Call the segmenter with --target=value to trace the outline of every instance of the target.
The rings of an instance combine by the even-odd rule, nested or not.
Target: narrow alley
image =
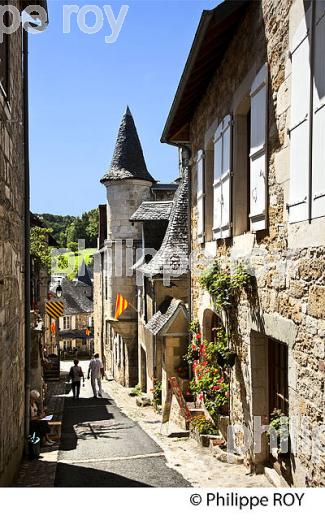
[[[80,400],[73,400],[71,394],[65,399],[62,432],[55,483],[56,487],[186,487],[190,485],[180,474],[166,466],[166,459],[162,449],[133,421],[124,414],[105,391],[103,398],[93,399],[90,382],[86,380],[85,387],[81,388]],[[72,362],[62,362],[62,370],[67,371]],[[81,362],[84,373],[87,375],[88,362]]]

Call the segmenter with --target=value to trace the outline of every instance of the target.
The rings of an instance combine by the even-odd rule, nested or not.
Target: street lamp
[[[56,294],[57,298],[61,298],[62,294],[62,287],[60,283],[59,283],[56,289]]]

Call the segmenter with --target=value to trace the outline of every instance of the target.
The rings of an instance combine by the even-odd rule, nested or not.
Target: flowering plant
[[[190,331],[192,334],[192,338],[188,347],[188,349],[187,353],[184,357],[185,360],[190,364],[192,364],[194,360],[200,359],[199,358],[200,354],[200,350],[203,346],[202,341],[202,337],[200,332],[199,323],[195,321],[191,323],[190,327]]]
[[[229,383],[225,381],[225,379],[219,367],[210,364],[205,360],[199,362],[194,361],[193,366],[195,376],[190,384],[190,389],[198,395],[200,400],[211,401],[215,402],[215,408],[218,409],[228,402],[229,396]]]

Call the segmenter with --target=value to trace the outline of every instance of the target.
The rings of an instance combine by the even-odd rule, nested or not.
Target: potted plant
[[[279,409],[274,409],[271,415],[271,420],[267,431],[267,435],[269,440],[270,450],[273,457],[277,459],[280,458],[286,458],[289,453],[289,418]]]
[[[203,414],[202,416],[198,416],[193,418],[190,423],[190,430],[194,433],[195,437],[199,439],[200,444],[204,447],[208,447],[210,443],[210,438],[214,438],[218,434],[218,430],[212,421],[207,419]]]

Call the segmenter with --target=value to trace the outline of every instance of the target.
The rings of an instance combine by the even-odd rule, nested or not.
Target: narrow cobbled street
[[[163,450],[132,420],[123,414],[105,391],[103,398],[93,398],[90,382],[86,380],[85,387],[81,388],[80,400],[73,400],[70,394],[65,400],[61,438],[55,484],[58,487],[185,487],[190,485],[179,473],[167,467]],[[62,368],[66,372],[71,363],[63,361]],[[81,363],[86,376],[88,362]]]
[[[193,438],[171,438],[161,434],[161,417],[150,407],[137,407],[134,398],[129,397],[127,389],[119,385],[114,381],[103,380],[104,393],[102,398],[94,399],[90,383],[87,379],[81,390],[80,399],[76,401],[72,399],[72,394],[64,395],[64,383],[71,364],[70,362],[61,362],[61,381],[49,385],[51,395],[48,401],[49,413],[54,413],[54,420],[62,420],[60,442],[52,448],[43,448],[40,459],[36,460],[24,460],[14,485],[21,487],[210,487],[225,487],[260,488],[272,486],[264,475],[249,475],[243,465],[223,463],[217,460],[208,449],[200,447]],[[81,365],[86,376],[89,361],[81,361]]]

